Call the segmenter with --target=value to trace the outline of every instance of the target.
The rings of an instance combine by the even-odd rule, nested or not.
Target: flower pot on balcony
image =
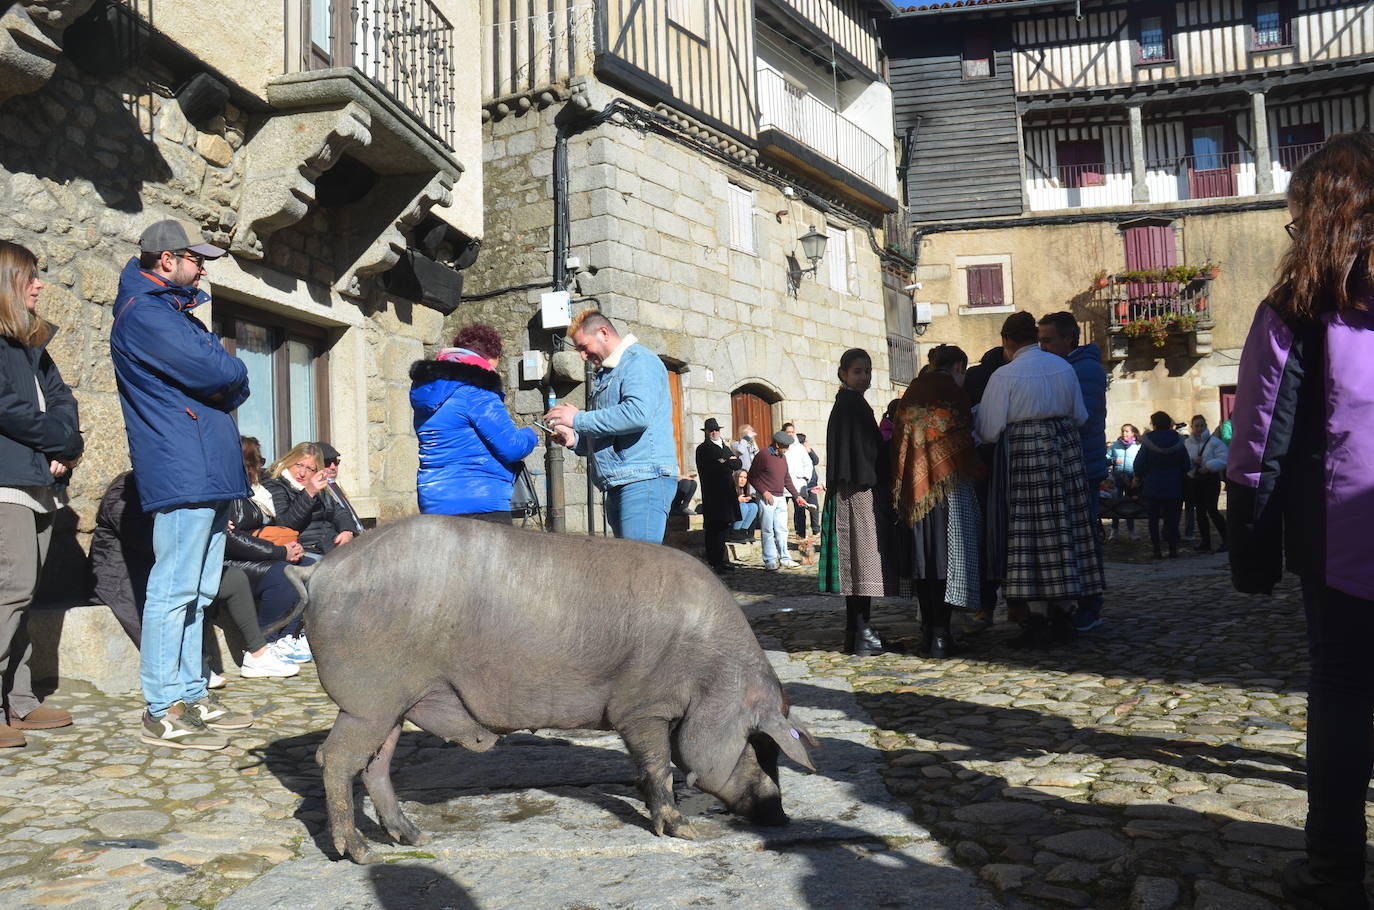
[[[1203,268],[1199,276],[1200,277],[1206,280],[1214,280],[1218,278],[1220,270],[1218,266],[1208,266]]]
[[[1096,287],[1100,289],[1106,289],[1111,283],[1109,278],[1105,276],[1100,276],[1095,281]]]
[[[1116,303],[1115,308],[1115,313],[1118,321],[1123,322],[1127,320],[1129,313],[1129,302],[1125,300],[1121,300]]]

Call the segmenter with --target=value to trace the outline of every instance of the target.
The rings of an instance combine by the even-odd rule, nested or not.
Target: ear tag
[[[790,731],[791,736],[795,739],[800,740],[800,735],[796,729],[792,728]]]

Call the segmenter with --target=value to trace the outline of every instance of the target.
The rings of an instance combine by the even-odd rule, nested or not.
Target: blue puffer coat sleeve
[[[412,367],[411,403],[414,410],[414,425],[419,445],[417,488],[420,511],[429,514],[462,514],[509,511],[517,463],[534,449],[539,439],[533,428],[517,428],[506,410],[499,377],[495,372],[455,361],[417,361]]]

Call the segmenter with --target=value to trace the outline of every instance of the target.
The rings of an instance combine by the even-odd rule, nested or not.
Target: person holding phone
[[[322,555],[352,539],[354,534],[350,527],[351,523],[333,498],[324,493],[328,479],[323,469],[323,453],[314,442],[298,443],[266,470],[269,477],[262,485],[271,494],[274,518],[271,524],[291,528],[301,528],[297,541],[307,554]]]
[[[539,444],[534,428],[516,428],[506,408],[499,369],[502,346],[499,334],[489,325],[475,324],[462,328],[453,339],[453,346],[440,350],[435,360],[415,361],[410,371],[412,386],[410,395],[419,450],[417,493],[421,513],[458,515],[501,524],[511,524],[511,500],[520,463]]]

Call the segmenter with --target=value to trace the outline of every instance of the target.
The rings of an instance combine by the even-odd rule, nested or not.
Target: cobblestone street
[[[396,763],[398,791],[422,828],[437,836],[465,828],[490,850],[396,847],[370,822],[364,829],[389,864],[366,871],[328,860],[319,774],[312,757],[334,716],[311,668],[290,680],[240,680],[232,669],[225,702],[255,711],[259,723],[220,754],[182,754],[138,742],[136,699],[65,686],[54,701],[76,714],[77,727],[30,734],[28,748],[7,751],[0,766],[0,905],[110,908],[315,906],[478,907],[825,906],[849,893],[848,906],[938,906],[1076,907],[1214,910],[1279,906],[1276,872],[1302,845],[1305,651],[1300,606],[1291,585],[1269,600],[1233,594],[1222,555],[1140,564],[1136,550],[1111,545],[1106,622],[1069,648],[1028,653],[1009,649],[1010,625],[963,637],[964,653],[945,662],[898,655],[859,660],[837,654],[843,625],[840,599],[815,595],[814,569],[766,573],[757,562],[728,579],[783,676],[789,696],[831,751],[819,775],[785,774],[783,798],[795,819],[831,811],[812,791],[831,765],[844,764],[857,794],[867,767],[897,801],[889,819],[830,818],[795,845],[718,828],[744,865],[764,847],[873,859],[829,865],[828,892],[814,880],[783,895],[732,890],[663,894],[661,863],[694,861],[683,845],[652,839],[612,736],[567,734],[561,741],[521,735],[486,757],[513,768],[548,742],[580,745],[566,753],[605,767],[532,764],[502,784],[460,777],[458,751],[421,732],[404,735]],[[618,857],[617,888],[600,903],[576,892],[578,877],[606,857]],[[910,641],[917,633],[915,608],[890,600],[874,607],[875,626]],[[618,841],[592,856],[578,854],[566,841],[601,837],[609,805]],[[719,819],[713,799],[688,795],[687,813]],[[505,829],[531,853],[522,858],[498,848]],[[381,903],[342,899],[370,881]],[[864,801],[863,811],[885,813],[887,794]],[[518,901],[509,891],[538,880],[537,889]],[[583,814],[558,815],[577,796]],[[599,780],[596,799],[575,790]],[[461,796],[465,816],[444,807]]]

